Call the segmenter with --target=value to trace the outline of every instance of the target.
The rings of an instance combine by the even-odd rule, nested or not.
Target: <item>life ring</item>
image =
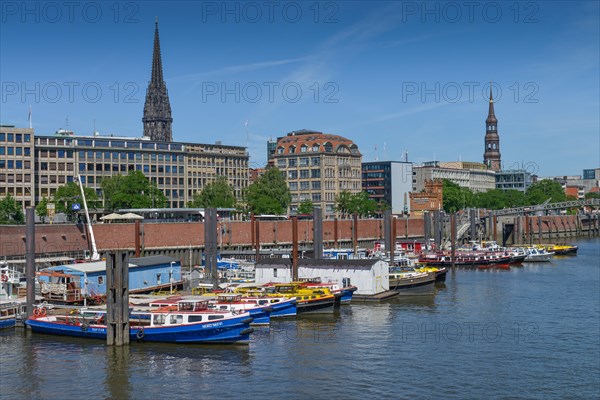
[[[34,316],[37,317],[41,317],[46,316],[46,309],[42,307],[43,308],[36,308],[34,311]]]
[[[5,274],[1,275],[1,280],[3,283],[8,282],[9,278],[8,275],[3,275]]]
[[[136,332],[136,337],[138,340],[142,340],[144,338],[145,334],[144,328],[143,327],[139,327]]]

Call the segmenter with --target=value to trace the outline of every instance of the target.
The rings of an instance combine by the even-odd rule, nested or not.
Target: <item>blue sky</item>
[[[77,2],[71,7],[62,2],[5,2],[1,3],[0,51],[1,123],[26,127],[31,104],[35,134],[49,134],[67,126],[77,134],[91,134],[94,128],[102,134],[141,136],[144,98],[150,74],[155,16],[159,17],[163,69],[172,107],[174,141],[247,145],[252,166],[261,166],[266,160],[266,140],[305,128],[346,136],[357,143],[365,161],[402,158],[406,150],[410,161],[482,161],[489,82],[493,81],[495,97],[502,91],[495,105],[504,169],[523,167],[541,176],[581,174],[582,169],[600,167],[599,2],[351,2],[191,2]]]

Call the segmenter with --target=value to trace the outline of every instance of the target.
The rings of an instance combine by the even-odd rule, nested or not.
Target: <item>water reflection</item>
[[[120,399],[127,400],[131,398],[131,385],[129,380],[130,348],[127,346],[106,346],[106,362],[107,370],[105,382],[106,391],[111,399]]]

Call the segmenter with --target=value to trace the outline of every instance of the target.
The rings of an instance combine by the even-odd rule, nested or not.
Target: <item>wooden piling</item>
[[[128,287],[129,273],[128,269],[129,257],[127,252],[123,251],[112,252],[107,254],[106,265],[106,271],[107,297],[106,301],[107,307],[107,345],[113,345],[120,346],[129,344],[130,340],[129,307],[129,294]],[[143,339],[144,333],[143,327],[140,327],[137,332],[138,339]]]

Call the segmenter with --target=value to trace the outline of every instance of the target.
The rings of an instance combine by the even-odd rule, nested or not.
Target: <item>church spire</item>
[[[162,62],[161,57],[158,24],[158,16],[155,23],[154,45],[153,52],[151,79],[147,89],[143,116],[142,120],[143,124],[144,136],[150,137],[152,140],[170,142],[172,141],[172,124],[171,109],[166,85],[163,79]]]
[[[156,17],[155,28],[154,40],[153,57],[152,65],[151,84],[155,85],[160,86],[164,85],[162,69],[162,65],[160,49],[160,45],[158,25],[158,17]]]
[[[485,122],[486,126],[484,158],[484,162],[492,171],[501,171],[501,157],[499,147],[499,137],[497,127],[497,119],[494,110],[494,102],[492,92],[492,82],[490,82],[490,94],[488,115]]]
[[[486,123],[490,123],[497,122],[494,111],[494,102],[492,92],[492,82],[490,82],[490,90],[489,107],[488,116],[486,122]]]

